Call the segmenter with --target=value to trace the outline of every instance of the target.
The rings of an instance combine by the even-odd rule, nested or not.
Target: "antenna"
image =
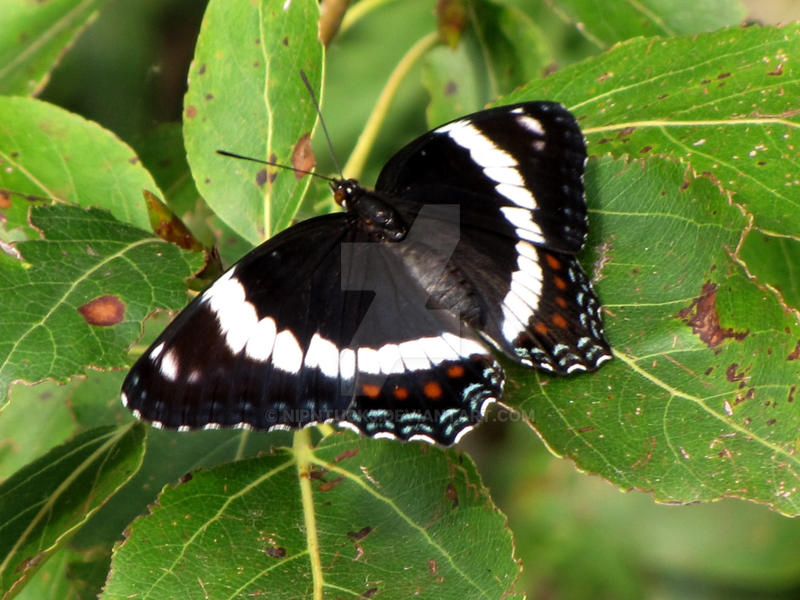
[[[225,156],[239,159],[293,171],[293,172],[305,174],[317,177],[324,180],[335,183],[337,179],[323,175],[313,171],[310,171],[279,163],[247,156],[219,149],[215,153]]]
[[[319,119],[329,150],[334,165],[341,178],[344,179],[339,163],[338,163],[326,125],[322,115],[321,109],[310,83],[303,69],[300,69],[300,76],[309,94],[317,112]]]
[[[218,149],[216,153],[226,157],[230,157],[293,171],[293,172],[311,175],[335,184],[340,181],[335,178],[323,175],[316,172],[302,169],[272,161],[242,155],[224,150]],[[321,113],[321,109],[310,83],[303,69],[300,69],[300,76],[311,98],[319,118],[332,160],[337,171],[343,180],[341,168],[336,158],[328,131]]]

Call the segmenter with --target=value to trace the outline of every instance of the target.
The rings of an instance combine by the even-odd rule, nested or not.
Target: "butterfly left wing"
[[[385,253],[384,244],[370,242],[348,215],[336,214],[311,219],[289,229],[249,253],[185,308],[132,367],[123,385],[123,401],[137,415],[163,428],[251,427],[264,430],[299,427],[330,420],[377,437],[419,438],[450,445],[479,420],[486,403],[500,396],[504,376],[489,351],[450,314],[425,308],[426,295],[392,253]]]

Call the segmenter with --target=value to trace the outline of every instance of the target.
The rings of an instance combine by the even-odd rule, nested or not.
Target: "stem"
[[[342,33],[354,25],[359,20],[373,10],[378,8],[382,5],[387,3],[392,0],[362,0],[348,8],[343,18],[339,29],[339,33]]]
[[[305,533],[310,562],[313,587],[312,600],[323,600],[324,577],[321,562],[319,542],[317,532],[316,517],[311,479],[312,459],[313,452],[311,447],[310,432],[308,427],[295,432],[293,438],[293,451],[297,465],[299,485],[301,494]]]
[[[438,32],[432,32],[423,37],[412,46],[400,61],[392,72],[377,101],[357,142],[355,147],[343,169],[346,176],[358,179],[362,173],[369,152],[373,145],[378,132],[401,82],[416,62],[431,48],[440,40]]]

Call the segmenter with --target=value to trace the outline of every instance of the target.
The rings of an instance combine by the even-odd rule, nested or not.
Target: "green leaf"
[[[24,227],[29,203],[24,196],[31,195],[51,201],[64,201],[87,207],[105,208],[119,219],[145,229],[150,228],[142,193],[143,189],[160,193],[152,177],[141,165],[133,150],[109,132],[98,125],[50,104],[33,99],[17,97],[0,97],[0,188],[14,192],[10,197],[13,219],[6,222],[6,228]]]
[[[589,152],[596,155],[605,152],[642,156],[661,154],[677,157],[689,163],[696,172],[707,172],[734,194],[734,198],[754,220],[753,225],[779,235],[795,236],[800,218],[800,204],[796,190],[800,185],[795,175],[798,156],[794,133],[800,123],[800,115],[788,99],[800,96],[800,70],[790,58],[800,53],[800,25],[781,28],[765,27],[736,28],[702,35],[664,40],[639,40],[623,43],[601,56],[566,69],[505,98],[509,101],[542,97],[560,100],[575,113],[588,139]]]
[[[202,469],[271,452],[273,446],[291,442],[291,434],[287,432],[266,433],[243,430],[228,430],[180,432],[150,429],[147,439],[147,450],[143,464],[131,481],[94,515],[89,523],[73,538],[72,545],[84,549],[109,545],[119,539],[121,533],[137,516],[148,512],[148,506],[156,501],[158,492],[166,485],[173,485],[188,473]],[[120,380],[110,396],[115,405],[122,408],[119,398]],[[129,411],[125,410],[124,420],[134,421]],[[88,402],[83,410],[91,408]]]
[[[42,232],[44,239],[17,243],[16,248],[25,263],[0,253],[0,286],[4,291],[0,299],[0,397],[5,398],[10,383],[17,380],[35,382],[47,378],[62,381],[91,367],[96,368],[118,367],[127,364],[126,348],[140,335],[142,320],[155,309],[175,309],[186,304],[185,279],[200,267],[201,260],[136,228],[120,223],[105,211],[62,205],[32,208],[31,223]]]
[[[218,216],[213,213],[197,190],[186,159],[182,127],[179,123],[165,123],[151,130],[134,144],[142,163],[154,177],[157,183],[164,192],[166,202],[191,230],[193,234],[208,247],[216,246],[225,264],[232,264],[253,247],[229,228]],[[327,196],[330,197],[330,192],[326,185]]]
[[[672,36],[705,32],[739,24],[746,17],[747,9],[740,0],[639,0],[635,2],[598,2],[594,0],[559,0],[558,9],[563,17],[574,24],[582,34],[599,46],[606,46],[638,36]]]
[[[430,95],[430,101],[426,110],[426,121],[430,124],[439,124],[452,120],[457,117],[479,109],[485,99],[478,81],[478,75],[466,39],[454,49],[444,46],[437,46],[427,53],[424,60],[422,78],[425,86]]]
[[[515,7],[492,0],[478,0],[471,4],[472,13],[471,17],[472,33],[478,42],[488,73],[490,94],[492,99],[510,92],[517,87],[542,75],[552,58],[547,48],[546,36],[525,13]]]
[[[516,8],[488,0],[482,0],[470,4],[470,27],[455,48],[440,45],[428,52],[424,60],[423,82],[430,95],[430,101],[426,112],[427,124],[432,127],[478,110],[501,94],[508,93],[544,72],[546,66],[552,60],[546,48],[544,35],[526,14]]]
[[[519,406],[556,453],[573,458],[581,469],[600,474],[622,487],[649,490],[660,501],[687,502],[735,496],[764,502],[787,514],[800,513],[800,505],[794,491],[800,488],[800,463],[796,455],[798,417],[793,404],[799,366],[790,356],[800,340],[800,326],[775,295],[749,276],[734,252],[741,237],[748,233],[749,220],[709,176],[692,176],[681,163],[654,158],[632,161],[605,159],[591,162],[586,179],[592,228],[589,243],[594,259],[598,293],[607,311],[606,328],[616,359],[594,374],[566,380],[526,375],[515,369],[510,373],[521,385]]]
[[[236,232],[254,245],[285,227],[291,222],[310,180],[285,169],[270,169],[214,154],[219,149],[292,166],[294,151],[304,145],[312,132],[317,114],[300,77],[300,71],[304,70],[319,97],[323,52],[317,36],[318,3],[313,0],[261,0],[232,4],[226,0],[210,0],[189,75],[190,83],[185,99],[184,130],[188,158],[198,189],[214,212]]]
[[[35,386],[16,384],[10,388],[9,400],[0,409],[0,481],[10,476],[25,465],[76,434],[78,429],[68,406],[67,401],[78,383],[74,381],[66,385],[58,385],[52,382],[47,381]],[[35,414],[37,427],[30,427],[29,423]]]
[[[197,204],[202,201],[192,178],[186,159],[186,151],[184,147],[182,127],[180,123],[163,123],[147,132],[132,144],[144,166],[152,175],[164,194],[164,198],[181,219],[190,211],[196,210]]]
[[[405,444],[363,439],[348,433],[329,436],[315,448],[296,442],[293,449],[199,473],[175,488],[165,488],[151,515],[135,521],[126,540],[116,550],[104,598],[200,598],[268,596],[276,598],[355,597],[463,599],[468,598],[521,598],[513,590],[518,570],[504,516],[495,509],[470,460],[458,454],[418,444]]]
[[[110,563],[110,548],[106,553],[99,549],[94,549],[80,553],[73,550],[68,546],[62,546],[51,555],[41,568],[25,583],[25,587],[14,596],[16,600],[66,599],[73,600],[95,600],[102,590]]]
[[[106,0],[69,0],[57,2],[31,2],[27,0],[3,0],[3,17],[0,21],[0,93],[10,95],[34,95],[40,92],[47,82],[51,71],[74,40],[96,17]]]
[[[0,591],[4,598],[15,592],[57,548],[61,547],[72,533],[78,528],[137,470],[143,457],[144,426],[139,423],[123,428],[107,427],[89,431],[58,447],[19,471],[0,485]]]

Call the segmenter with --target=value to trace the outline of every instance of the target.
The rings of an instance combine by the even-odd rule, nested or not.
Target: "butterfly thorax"
[[[335,201],[344,208],[351,215],[356,217],[359,227],[377,241],[400,241],[404,239],[408,231],[408,227],[404,219],[392,205],[375,192],[365,189],[354,179],[339,180],[332,185]]]

